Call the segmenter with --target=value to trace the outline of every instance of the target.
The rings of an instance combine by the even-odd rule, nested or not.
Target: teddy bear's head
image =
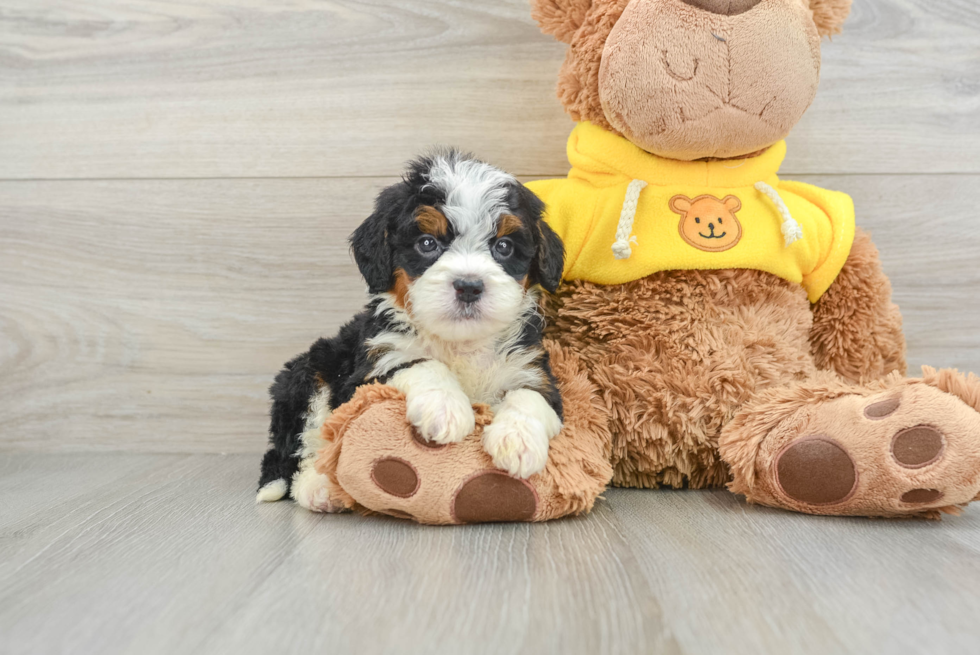
[[[761,151],[785,137],[801,118],[815,96],[820,71],[820,36],[837,33],[850,10],[851,0],[532,0],[534,16],[545,32],[570,45],[559,79],[559,97],[573,119],[590,122],[623,136],[646,151],[672,159],[735,158]]]

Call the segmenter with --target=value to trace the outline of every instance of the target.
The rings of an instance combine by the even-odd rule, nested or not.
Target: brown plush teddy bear
[[[980,379],[925,367],[922,379],[905,378],[905,347],[900,316],[871,239],[855,226],[853,205],[846,195],[779,179],[785,137],[814,99],[820,69],[820,36],[839,32],[851,0],[533,0],[534,15],[544,30],[570,46],[559,80],[558,98],[578,124],[568,140],[569,177],[528,185],[547,203],[547,221],[566,242],[565,284],[549,302],[549,350],[566,406],[564,430],[552,441],[547,469],[525,481],[494,470],[479,441],[490,412],[479,407],[477,431],[463,443],[436,448],[414,438],[398,391],[378,385],[364,388],[327,421],[317,469],[329,477],[333,505],[438,523],[547,519],[589,510],[604,486],[699,488],[726,485],[752,502],[816,514],[939,516],[977,498],[980,488]]]

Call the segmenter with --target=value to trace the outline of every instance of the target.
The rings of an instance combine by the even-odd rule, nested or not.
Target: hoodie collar
[[[624,137],[618,136],[589,122],[581,122],[573,129],[567,145],[567,155],[573,169],[571,175],[585,177],[599,186],[621,184],[624,180],[642,180],[652,186],[702,186],[716,188],[730,188],[752,186],[761,181],[775,186],[779,183],[776,175],[785,157],[786,151],[785,141],[780,141],[758,156],[735,160],[687,162],[663,158],[644,151]],[[605,185],[602,178],[607,178]]]

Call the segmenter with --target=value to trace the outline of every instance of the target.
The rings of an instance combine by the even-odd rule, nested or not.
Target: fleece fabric
[[[804,287],[811,302],[816,302],[832,284],[846,262],[856,232],[853,201],[848,195],[797,182],[781,181],[777,174],[787,151],[782,141],[757,156],[738,160],[681,162],[651,155],[625,139],[585,121],[575,127],[566,146],[571,170],[566,178],[531,182],[527,185],[546,203],[546,220],[564,241],[566,253],[565,278],[607,285],[626,283],[665,270],[759,269]],[[796,241],[787,238],[787,221],[799,227]]]

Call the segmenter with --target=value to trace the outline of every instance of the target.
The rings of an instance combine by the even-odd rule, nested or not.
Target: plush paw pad
[[[779,486],[786,495],[800,502],[812,505],[822,505],[842,502],[852,494],[857,484],[857,471],[853,460],[837,442],[824,436],[803,437],[790,444],[776,457],[776,475]]]
[[[941,457],[944,450],[945,442],[941,431],[929,426],[917,426],[899,431],[892,440],[891,452],[896,462],[904,468],[913,469],[921,468],[935,462]]]
[[[439,444],[457,443],[461,441],[475,429],[475,416],[469,398],[459,390],[439,389],[425,391],[409,396],[407,403],[406,417],[419,431],[424,439]]]
[[[414,495],[418,490],[420,483],[418,475],[414,467],[404,459],[389,457],[378,460],[372,467],[371,478],[380,489],[391,495],[401,498],[408,498]]]
[[[455,521],[461,523],[473,523],[515,521],[528,521],[532,519],[537,508],[537,496],[532,486],[526,481],[513,478],[499,471],[484,471],[474,475],[465,482],[455,494],[452,503],[452,514]]]

